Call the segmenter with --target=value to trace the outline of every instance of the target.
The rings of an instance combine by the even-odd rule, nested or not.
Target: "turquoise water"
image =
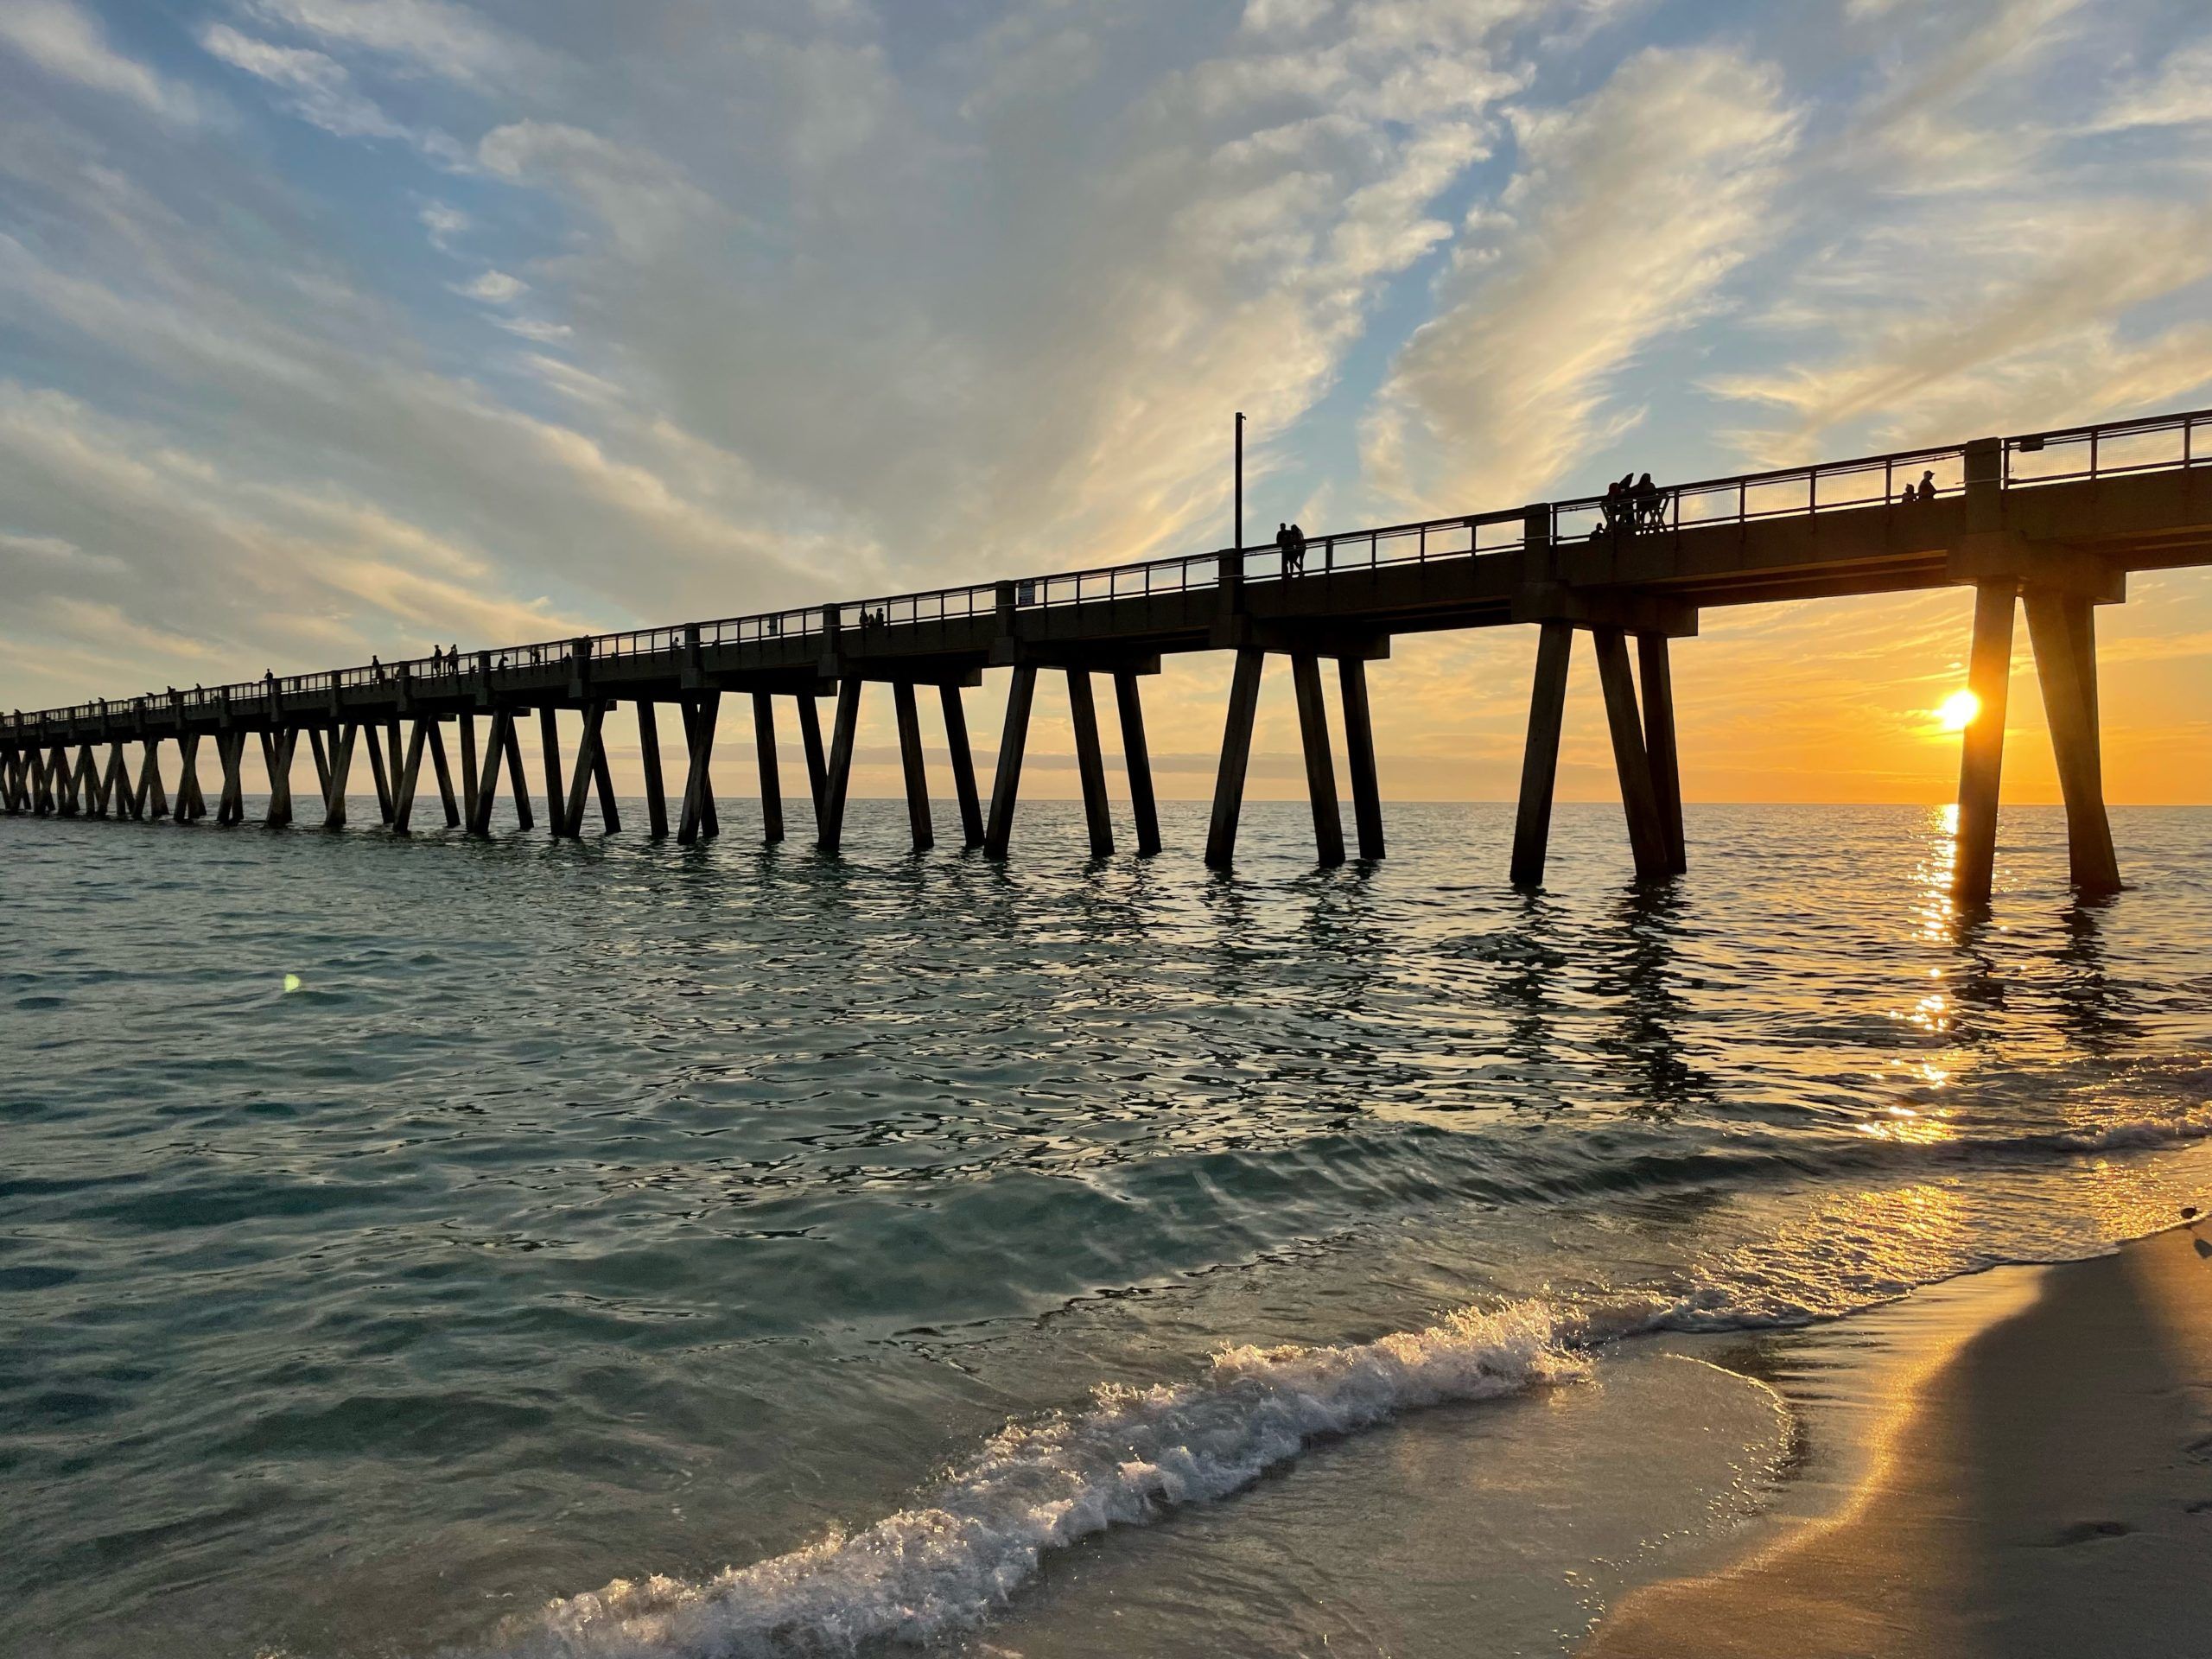
[[[1991,1262],[2077,1255],[2167,1220],[2212,1119],[2212,811],[2117,812],[2128,893],[2089,908],[2068,899],[2059,814],[2008,810],[1994,917],[1968,926],[1947,912],[1943,815],[1902,809],[1691,809],[1692,873],[1663,890],[1631,888],[1618,808],[1562,808],[1547,895],[1506,888],[1507,808],[1394,806],[1388,861],[1316,873],[1301,807],[1253,807],[1233,878],[1199,867],[1200,809],[1169,806],[1166,855],[1086,862],[1075,808],[1027,804],[1014,860],[905,853],[903,806],[856,803],[842,860],[753,845],[749,804],[731,801],[709,848],[49,822],[0,820],[0,1649],[37,1655],[820,1652],[1027,1625],[1035,1651],[1087,1651],[1078,1626],[1038,1626],[1103,1526],[1262,1527],[1255,1475],[1327,1461],[1317,1441],[1392,1446],[1392,1420],[1441,1403],[1438,1433],[1511,1438],[1514,1402],[1605,1377],[1677,1427],[1680,1400],[1622,1371],[1645,1331],[1723,1329],[1841,1313]],[[1211,1597],[1213,1650],[1292,1651],[1326,1608]],[[1516,1615],[1501,1562],[1495,1651],[1558,1650],[1552,1611]]]

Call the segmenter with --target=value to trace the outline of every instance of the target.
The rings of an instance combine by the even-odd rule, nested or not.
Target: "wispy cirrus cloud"
[[[54,79],[115,97],[167,122],[191,125],[206,114],[206,104],[189,86],[114,48],[97,16],[72,0],[10,0],[0,11],[0,42]]]

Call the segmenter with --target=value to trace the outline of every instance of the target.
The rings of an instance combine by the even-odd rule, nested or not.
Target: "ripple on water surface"
[[[1503,809],[1393,807],[1389,861],[1315,874],[1299,808],[1255,806],[1235,879],[1211,877],[1188,853],[1084,863],[1072,808],[1026,804],[1019,860],[903,855],[900,807],[857,803],[845,860],[750,845],[745,804],[709,849],[0,821],[0,984],[10,1166],[0,1177],[0,1583],[16,1642],[53,1654],[391,1654],[452,1644],[798,1644],[866,1630],[952,1632],[1096,1525],[1179,1512],[1406,1406],[1565,1388],[1618,1332],[1758,1324],[1839,1313],[1995,1260],[2078,1254],[2156,1224],[2202,1174],[2212,1092],[2212,909],[2200,812],[2117,814],[2134,890],[2101,907],[2067,900],[2058,814],[2011,813],[1997,913],[1980,926],[1947,914],[1941,817],[1899,810],[1694,809],[1695,868],[1664,890],[1627,887],[1617,809],[1562,808],[1549,893],[1506,891]],[[1757,1399],[1643,1369],[1618,1394],[1765,1433]],[[1255,1618],[1307,1629],[1280,1580],[1225,1567]],[[1741,1476],[1726,1458],[1634,1510],[1650,1523]],[[1052,1653],[1058,1580],[1027,1614],[1021,1639]],[[1464,1409],[1539,1444],[1536,1421],[1497,1404]],[[1198,810],[1168,808],[1170,849],[1199,844]],[[1638,1420],[1592,1410],[1586,1448]]]

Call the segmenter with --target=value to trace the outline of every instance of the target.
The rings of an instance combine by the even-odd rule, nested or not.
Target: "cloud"
[[[1496,208],[1473,215],[1463,232],[1436,310],[1401,353],[1366,421],[1363,453],[1374,479],[1395,497],[1443,508],[1495,505],[1540,494],[1632,411],[1607,408],[1620,377],[1654,341],[1711,315],[1722,283],[1773,234],[1777,191],[1799,126],[1773,73],[1729,51],[1651,52],[1632,60],[1582,104],[1519,117],[1521,168]]]
[[[454,285],[454,291],[466,296],[493,304],[506,304],[518,298],[527,290],[527,285],[520,280],[505,272],[488,268],[467,283]]]
[[[2094,130],[2109,131],[2212,124],[2212,42],[2183,48],[2169,54],[2154,75],[2124,89],[2093,121]]]
[[[372,101],[352,90],[345,67],[323,54],[307,49],[280,47],[242,34],[226,24],[209,24],[200,34],[200,45],[213,56],[289,93],[282,104],[290,112],[338,137],[401,139],[410,135]]]
[[[701,221],[718,216],[715,203],[666,161],[642,148],[615,143],[579,127],[527,120],[499,127],[486,134],[477,147],[478,163],[493,175],[515,181],[536,181],[557,184],[598,218],[625,256],[645,259]]]
[[[327,44],[373,53],[407,70],[474,86],[497,86],[543,72],[546,60],[543,52],[498,29],[469,8],[440,0],[248,0],[249,9],[264,20],[316,37]]]
[[[167,79],[150,67],[111,48],[98,21],[69,0],[10,0],[0,9],[0,40],[52,77],[120,98],[162,119],[188,125],[202,118],[201,105],[188,87]]]

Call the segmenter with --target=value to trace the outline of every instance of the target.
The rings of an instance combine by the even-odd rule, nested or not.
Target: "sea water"
[[[855,803],[842,859],[758,844],[755,812],[732,800],[709,846],[0,820],[0,1652],[73,1656],[759,1655],[920,1648],[979,1653],[1564,1651],[1609,1595],[1753,1512],[1790,1436],[1774,1399],[1684,1352],[1685,1338],[1838,1317],[1994,1262],[2075,1257],[2162,1224],[2205,1193],[2212,1105],[2212,811],[2116,810],[2127,893],[2091,906],[2067,893],[2061,814],[2008,808],[1992,915],[1952,914],[1948,814],[1906,808],[1691,808],[1688,876],[1634,886],[1618,808],[1561,807],[1543,895],[1506,886],[1510,808],[1392,805],[1388,860],[1316,871],[1303,807],[1251,806],[1233,875],[1203,869],[1201,808],[1169,805],[1165,855],[1087,860],[1075,808],[1026,804],[1013,859],[906,852],[903,806]]]

